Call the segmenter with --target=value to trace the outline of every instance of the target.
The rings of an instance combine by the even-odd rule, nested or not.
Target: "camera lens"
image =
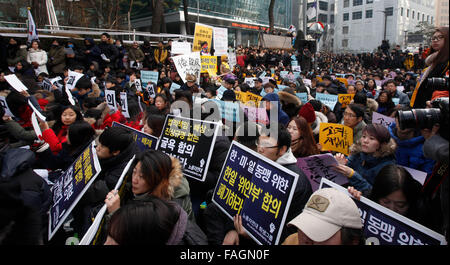
[[[409,111],[398,111],[397,117],[399,121],[399,125],[402,130],[409,128],[417,128],[424,129],[426,128],[431,129],[435,124],[440,122],[441,117],[441,113],[440,109],[433,108],[431,109],[416,109]]]
[[[449,90],[449,79],[447,78],[438,78],[434,77],[436,78],[428,78],[428,87],[432,88],[433,91],[436,90],[444,91]]]

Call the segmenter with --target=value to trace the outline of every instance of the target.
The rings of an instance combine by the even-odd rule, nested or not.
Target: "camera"
[[[435,78],[428,78],[427,81],[427,88],[432,90],[433,91],[444,91],[449,90],[449,84],[450,86],[449,77],[441,78],[433,77]]]
[[[399,127],[403,130],[409,128],[432,129],[434,125],[438,123],[440,126],[440,131],[447,132],[449,123],[449,97],[443,97],[435,99],[431,103],[433,108],[423,109],[414,109],[410,111],[398,111],[397,116],[399,123]]]

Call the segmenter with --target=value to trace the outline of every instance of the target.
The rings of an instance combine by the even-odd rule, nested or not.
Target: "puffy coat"
[[[51,47],[48,53],[48,65],[50,69],[51,72],[57,74],[62,74],[66,65],[65,60],[65,54],[64,47],[62,46],[58,46],[56,47]]]
[[[355,171],[354,175],[349,179],[350,185],[361,191],[366,191],[372,188],[373,183],[375,178],[378,173],[384,166],[396,163],[395,156],[396,145],[395,140],[391,138],[390,142],[386,144],[382,144],[378,151],[373,154],[367,154],[363,152],[361,146],[360,142],[351,146],[350,150],[350,154],[347,165]]]
[[[38,68],[35,68],[35,72],[37,76],[38,75],[43,72],[44,73],[48,74],[48,73],[46,65],[48,60],[47,53],[43,50],[39,49],[37,50],[30,48],[27,54],[27,59],[26,57],[27,62],[31,64],[33,62],[35,62],[39,64]]]
[[[397,144],[397,148],[396,153],[397,164],[411,168],[415,169],[431,174],[435,163],[435,161],[431,159],[425,158],[423,151],[423,147],[425,139],[422,135],[406,140],[400,140],[396,135],[396,124],[397,123],[393,122],[388,129],[392,137]]]

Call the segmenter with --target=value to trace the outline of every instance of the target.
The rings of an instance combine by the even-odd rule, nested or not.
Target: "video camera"
[[[449,126],[449,97],[444,97],[435,99],[431,103],[433,108],[423,109],[414,109],[410,111],[398,111],[397,116],[399,123],[399,127],[403,130],[407,128],[432,129],[435,124],[440,124],[440,131],[444,132],[444,134],[439,134],[443,137],[447,139],[448,138],[447,134]]]

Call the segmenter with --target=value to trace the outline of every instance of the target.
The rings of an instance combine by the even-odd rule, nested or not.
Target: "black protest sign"
[[[145,151],[151,149],[155,150],[157,145],[158,139],[157,137],[142,132],[130,127],[123,124],[118,123],[114,121],[112,125],[112,127],[122,127],[126,129],[131,132],[136,143],[138,147],[141,151]]]
[[[183,167],[183,172],[185,176],[201,181],[205,180],[219,127],[217,123],[207,121],[203,121],[168,115],[165,122],[161,136],[156,149],[179,159]]]

